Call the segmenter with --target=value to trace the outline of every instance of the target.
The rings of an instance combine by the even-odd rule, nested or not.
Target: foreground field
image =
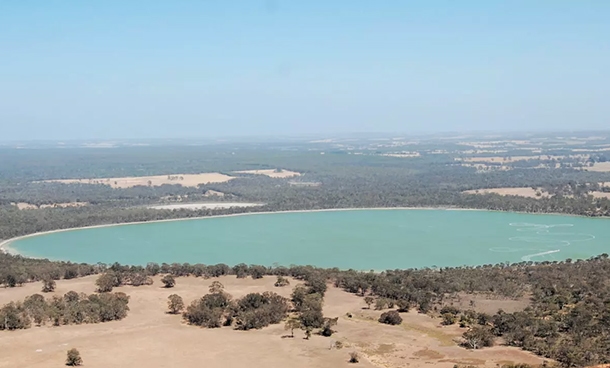
[[[67,349],[75,347],[80,351],[86,367],[229,367],[328,367],[354,366],[361,367],[452,367],[456,364],[470,364],[483,367],[493,367],[511,362],[538,364],[543,360],[531,354],[514,348],[500,346],[474,351],[458,347],[455,342],[464,330],[456,326],[440,327],[440,321],[414,312],[403,314],[404,321],[401,326],[380,325],[376,320],[381,312],[365,309],[363,299],[330,286],[326,295],[324,312],[327,317],[339,317],[338,332],[330,338],[315,335],[309,340],[305,340],[300,332],[295,332],[295,338],[281,338],[287,334],[282,325],[246,332],[223,328],[211,330],[185,325],[179,316],[165,314],[167,296],[175,293],[182,296],[186,304],[206,293],[213,279],[190,278],[177,278],[176,288],[162,289],[158,277],[152,286],[115,288],[131,296],[129,316],[121,321],[90,325],[51,327],[35,327],[25,330],[0,333],[0,367],[62,367]],[[233,297],[240,297],[251,292],[274,291],[288,298],[296,280],[289,287],[277,288],[273,286],[275,278],[267,277],[257,280],[228,277],[218,278]],[[95,276],[80,279],[58,281],[56,291],[46,296],[63,294],[70,290],[93,293]],[[40,292],[40,283],[33,283],[20,288],[0,289],[0,304],[23,299],[29,295]],[[351,351],[358,351],[363,358],[357,366],[346,362]],[[329,349],[332,341],[340,341],[346,346],[342,349]],[[353,314],[352,318],[345,317],[348,312]]]

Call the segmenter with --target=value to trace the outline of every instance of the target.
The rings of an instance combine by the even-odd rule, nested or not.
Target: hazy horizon
[[[585,131],[606,130],[610,123],[610,105],[605,101],[610,94],[610,48],[607,36],[610,32],[610,3],[599,1],[561,2],[548,0],[499,2],[438,0],[422,3],[349,1],[345,0],[297,2],[279,0],[218,2],[107,1],[98,3],[51,0],[43,2],[0,2],[0,123],[3,128],[0,141],[46,140],[113,140],[283,136],[325,136],[348,134],[426,134],[442,132],[500,132]]]

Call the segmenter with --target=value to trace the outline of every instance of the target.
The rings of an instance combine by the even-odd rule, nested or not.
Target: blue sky
[[[88,1],[0,1],[0,140],[26,139],[155,138],[198,137],[236,135],[334,134],[344,132],[414,132],[487,130],[610,129],[610,1],[569,0],[455,1],[276,0]]]

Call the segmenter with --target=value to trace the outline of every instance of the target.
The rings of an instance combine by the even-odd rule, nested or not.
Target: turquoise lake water
[[[183,262],[208,264],[225,263],[231,265],[239,263],[270,265],[312,264],[317,266],[377,270],[418,267],[474,265],[507,262],[557,260],[585,258],[610,252],[610,219],[603,219],[550,215],[537,215],[501,212],[442,210],[350,210],[338,211],[261,214],[116,226],[68,231],[25,238],[12,242],[9,246],[24,255],[77,262],[138,264]]]

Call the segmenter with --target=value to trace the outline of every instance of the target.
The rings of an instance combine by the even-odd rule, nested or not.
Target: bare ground
[[[121,321],[89,325],[50,327],[45,326],[10,332],[0,332],[0,367],[63,367],[67,350],[74,347],[80,351],[86,367],[225,367],[230,368],[285,367],[341,367],[354,366],[347,363],[349,352],[358,351],[363,358],[357,367],[451,367],[455,364],[469,364],[490,367],[509,361],[535,364],[543,362],[540,358],[517,349],[501,346],[475,351],[470,351],[457,346],[454,341],[464,331],[457,326],[441,327],[438,320],[414,312],[403,314],[404,322],[399,326],[381,325],[376,321],[381,311],[363,309],[363,299],[330,286],[325,299],[325,316],[340,317],[336,333],[331,339],[315,335],[309,340],[304,340],[302,333],[296,331],[294,339],[281,337],[287,333],[281,324],[259,330],[243,332],[225,328],[211,330],[185,325],[179,316],[165,314],[167,296],[174,293],[181,295],[187,304],[206,293],[213,279],[190,278],[177,278],[176,288],[162,289],[158,277],[152,286],[116,288],[130,295],[130,311],[128,317]],[[227,292],[237,298],[251,292],[275,291],[287,297],[296,283],[293,279],[292,285],[284,288],[273,288],[275,278],[267,277],[259,280],[237,279],[233,276],[220,278]],[[93,293],[95,276],[80,279],[57,281],[57,291],[46,296],[63,294],[70,290]],[[0,289],[0,305],[12,300],[22,300],[27,296],[40,291],[40,283],[33,283],[20,288]],[[341,341],[346,346],[342,349],[329,349],[331,341]],[[346,312],[352,312],[353,318],[346,317]]]

